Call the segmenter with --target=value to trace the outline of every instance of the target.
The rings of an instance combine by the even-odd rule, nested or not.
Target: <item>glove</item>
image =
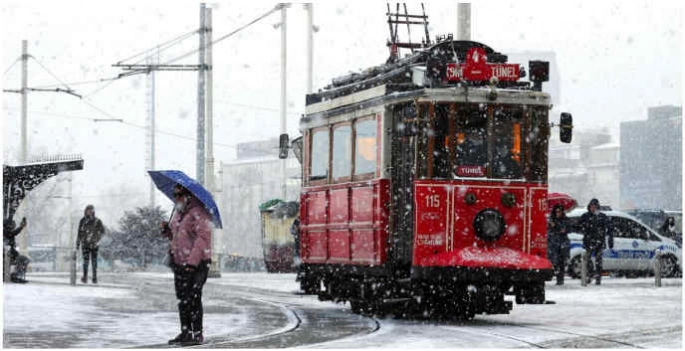
[[[161,232],[164,234],[164,233],[168,233],[170,230],[169,223],[165,221],[162,221],[160,225]]]
[[[184,272],[191,273],[193,273],[197,271],[197,267],[192,265],[189,265],[184,263],[182,267]]]

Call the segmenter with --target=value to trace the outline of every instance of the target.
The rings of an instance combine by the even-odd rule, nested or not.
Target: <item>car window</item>
[[[643,226],[636,222],[630,220],[626,220],[629,221],[629,226],[631,233],[631,237],[637,239],[648,240],[649,236],[647,230]]]
[[[631,238],[632,234],[630,229],[630,225],[628,221],[622,218],[615,217],[611,217],[611,228],[614,238]]]

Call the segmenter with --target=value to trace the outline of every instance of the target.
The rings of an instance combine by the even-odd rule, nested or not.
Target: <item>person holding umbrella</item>
[[[181,333],[173,339],[169,340],[169,344],[198,345],[203,343],[203,319],[202,290],[207,278],[211,261],[211,231],[212,221],[209,212],[203,207],[203,203],[199,200],[186,188],[177,184],[174,188],[175,212],[169,223],[165,222],[161,223],[162,235],[170,239],[171,243],[170,253],[171,257],[170,264],[174,272],[174,285],[178,304],[181,327]]]
[[[168,262],[174,273],[174,283],[178,304],[181,327],[181,333],[173,339],[169,340],[169,344],[196,345],[203,343],[203,320],[202,289],[208,276],[212,253],[211,234],[213,228],[222,228],[221,218],[216,204],[211,194],[199,183],[181,171],[175,170],[164,170],[162,171],[148,171],[157,188],[175,203],[174,209],[170,218],[170,222],[161,223],[162,235],[170,239],[171,243]]]

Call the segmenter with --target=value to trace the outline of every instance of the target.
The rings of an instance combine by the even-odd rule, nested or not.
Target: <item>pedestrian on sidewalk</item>
[[[603,251],[606,246],[607,237],[609,249],[613,249],[613,234],[609,218],[599,210],[600,206],[599,200],[593,198],[587,206],[588,211],[581,216],[579,223],[583,236],[583,247],[586,251],[588,255],[588,284],[593,274],[596,280],[596,285],[600,285],[603,266]],[[591,258],[594,254],[596,262],[593,270]]]
[[[26,218],[23,218],[19,227],[17,228],[14,219],[5,219],[3,222],[3,244],[9,247],[7,253],[9,257],[10,265],[15,265],[16,269],[10,276],[10,281],[16,283],[26,283],[25,275],[30,259],[26,256],[19,253],[16,249],[16,241],[15,239],[27,225]]]
[[[83,268],[83,275],[81,281],[85,284],[87,281],[89,261],[92,259],[92,283],[97,285],[97,259],[99,247],[99,242],[103,235],[105,230],[101,220],[95,216],[94,205],[88,205],[84,211],[84,217],[80,220],[77,238],[76,247],[77,251],[82,246]]]
[[[570,254],[570,241],[568,237],[569,228],[568,224],[568,220],[565,214],[563,206],[560,204],[556,204],[553,208],[548,221],[548,259],[552,262],[556,277],[556,285],[563,285],[564,283],[565,264]]]
[[[178,305],[181,328],[181,333],[173,339],[169,340],[169,344],[192,345],[198,345],[203,343],[203,319],[202,290],[207,278],[211,261],[211,217],[200,201],[185,188],[177,184],[174,189],[175,211],[170,223],[165,222],[161,223],[162,235],[172,240],[170,252],[171,257],[170,264],[174,273],[174,284]]]

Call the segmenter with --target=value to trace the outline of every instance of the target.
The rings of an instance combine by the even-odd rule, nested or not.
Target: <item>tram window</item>
[[[449,105],[443,104],[439,105],[435,104],[435,116],[432,123],[433,149],[433,158],[432,178],[449,178],[450,174],[449,143],[449,138],[448,134],[449,130]]]
[[[376,167],[377,141],[377,128],[375,119],[367,119],[355,123],[355,131],[356,135],[355,148],[355,168],[354,175],[361,175],[375,172]]]
[[[456,176],[484,176],[487,163],[487,110],[478,108],[473,109],[462,109],[457,112],[457,119],[458,125],[456,139],[456,160],[455,164],[456,172]]]
[[[530,130],[527,136],[527,142],[530,146],[529,172],[526,178],[531,181],[546,181],[547,177],[548,142],[549,126],[547,120],[547,114],[548,112],[546,107],[537,107],[532,110],[530,121]]]
[[[311,154],[311,168],[309,180],[311,181],[327,179],[328,175],[329,162],[329,132],[327,128],[317,130],[312,133]]]
[[[522,112],[521,108],[515,108],[507,106],[497,106],[494,111],[493,121],[494,125],[493,146],[492,174],[494,178],[502,178],[509,179],[522,178],[521,155],[521,134]]]
[[[352,161],[351,144],[351,125],[336,126],[333,131],[333,144],[332,173],[334,179],[351,176]]]

